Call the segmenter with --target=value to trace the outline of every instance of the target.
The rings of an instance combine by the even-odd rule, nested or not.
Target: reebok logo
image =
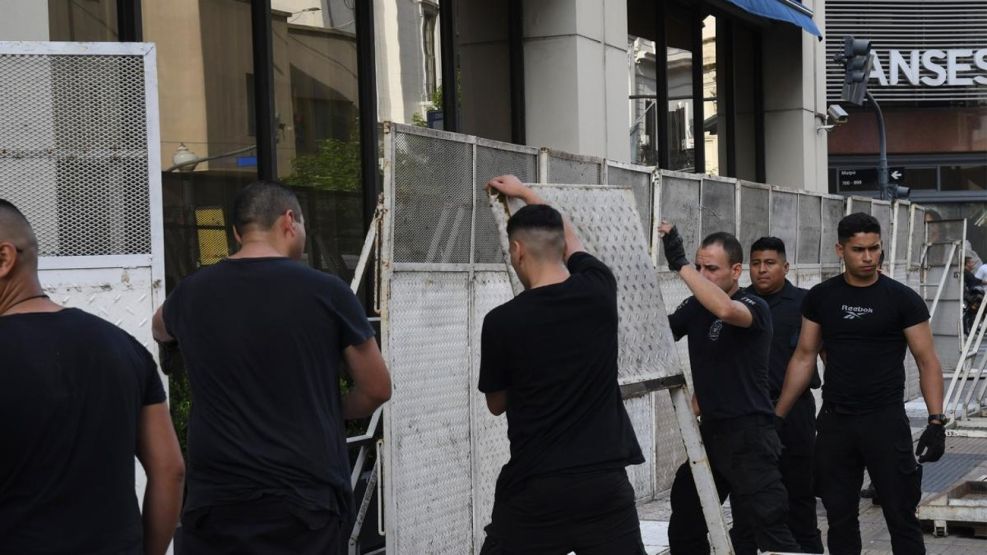
[[[852,320],[861,319],[866,315],[871,314],[875,311],[872,308],[843,305],[841,308],[844,312],[843,319]]]

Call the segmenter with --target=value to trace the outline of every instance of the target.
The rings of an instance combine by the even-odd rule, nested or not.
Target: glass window
[[[337,275],[347,281],[352,278],[364,239],[364,216],[360,156],[357,50],[355,27],[355,2],[339,0],[324,2],[318,0],[272,0],[275,104],[277,116],[278,177],[297,192],[305,215],[308,241],[305,260],[314,268]]]
[[[667,41],[668,117],[669,169],[694,172],[694,150],[695,146],[693,120],[691,28],[687,15],[676,16],[670,14],[666,22]]]
[[[934,167],[906,167],[903,171],[903,176],[900,181],[901,185],[914,189],[936,189],[938,182],[938,168]]]
[[[657,139],[656,135],[657,125],[656,97],[657,93],[655,55],[656,57],[655,41],[629,35],[630,64],[630,120],[631,162],[643,165],[657,165]]]
[[[116,0],[48,0],[49,36],[51,41],[92,42],[114,42],[118,41],[117,9]]]
[[[940,167],[940,186],[941,190],[958,191],[981,190],[980,191],[987,189],[987,164],[979,164],[975,165],[944,165]]]
[[[717,39],[717,18],[711,15],[704,18],[702,26],[702,54],[703,66],[702,70],[703,82],[703,137],[705,165],[704,173],[718,175],[726,171],[725,163],[726,159],[724,150],[721,164],[721,150],[727,148],[724,131],[724,120],[720,117],[718,89],[722,75],[718,70]]]

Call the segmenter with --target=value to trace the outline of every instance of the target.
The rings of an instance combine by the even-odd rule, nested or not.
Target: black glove
[[[943,456],[945,449],[945,429],[943,424],[938,424],[930,423],[922,434],[918,442],[915,453],[918,457],[918,463],[938,461]]]
[[[683,241],[677,230],[677,228],[673,226],[669,232],[665,233],[662,237],[662,241],[667,262],[670,270],[677,273],[682,267],[689,265],[688,259],[686,258]]]

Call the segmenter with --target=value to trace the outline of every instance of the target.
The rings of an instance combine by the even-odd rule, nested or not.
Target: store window
[[[940,168],[940,189],[946,191],[969,191],[973,190],[982,191],[987,190],[987,163],[983,164],[957,165],[945,165]]]
[[[117,0],[48,0],[49,39],[53,41],[88,42],[114,42],[118,40],[117,11]]]
[[[667,53],[666,57],[668,101],[667,107],[668,115],[667,139],[669,152],[668,157],[668,169],[692,172],[696,171],[695,164],[696,132],[694,125],[693,70],[693,55],[692,50],[694,25],[691,24],[691,12],[670,12],[666,20]],[[703,132],[699,130],[700,141]]]

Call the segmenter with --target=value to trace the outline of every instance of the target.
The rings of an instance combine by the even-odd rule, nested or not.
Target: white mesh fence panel
[[[737,223],[736,210],[736,181],[713,178],[707,176],[702,179],[701,190],[702,229],[701,238],[715,232],[724,232],[736,234]],[[687,251],[687,255],[691,256],[693,252]]]
[[[16,204],[34,225],[42,257],[151,254],[151,220],[149,190],[149,158],[144,55],[98,55],[0,54],[0,190],[0,196]]]
[[[654,168],[650,167],[621,164],[609,163],[607,169],[607,185],[630,187],[634,195],[635,203],[641,221],[645,242],[650,245],[652,235],[653,215],[653,192]]]
[[[777,189],[771,190],[771,203],[770,234],[783,240],[787,251],[793,253],[797,252],[797,234],[798,210],[796,193],[783,191]]]
[[[547,169],[547,177],[542,175],[540,181],[548,183],[593,184],[604,184],[604,160],[593,157],[570,154],[549,149],[542,149],[541,155],[546,160],[544,164]]]
[[[758,239],[769,234],[770,204],[770,193],[766,187],[752,184],[742,183],[741,188],[740,232],[738,238],[743,246],[748,249],[751,244]]]
[[[798,194],[798,203],[797,246],[796,260],[799,265],[808,264],[820,264],[821,221],[821,197],[807,194]]]

